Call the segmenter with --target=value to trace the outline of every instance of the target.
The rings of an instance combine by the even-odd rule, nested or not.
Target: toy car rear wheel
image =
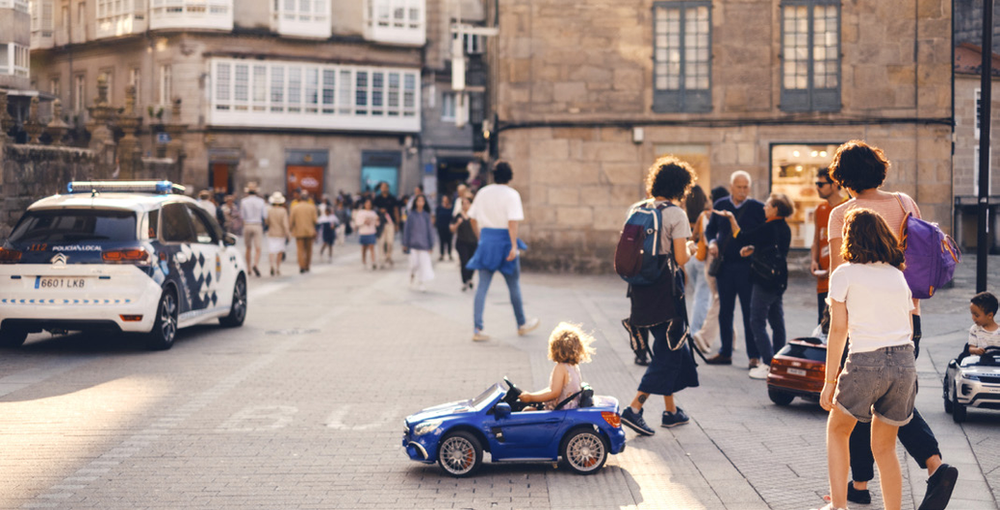
[[[151,350],[166,350],[171,348],[174,342],[176,336],[178,323],[178,307],[177,298],[173,290],[168,288],[163,291],[156,310],[156,317],[153,328],[147,335],[147,347]]]
[[[221,325],[227,327],[240,327],[244,322],[247,312],[247,292],[246,281],[243,275],[240,275],[235,283],[234,288],[231,309],[229,315],[218,319]]]
[[[566,464],[570,469],[579,474],[591,474],[600,470],[608,459],[608,446],[600,434],[593,430],[579,429],[570,433],[563,442],[561,454]]]
[[[464,477],[472,475],[482,465],[483,450],[480,442],[473,434],[463,431],[456,431],[445,436],[440,443],[438,450],[438,463],[448,473],[456,477]]]
[[[0,329],[0,347],[5,348],[13,348],[20,347],[24,342],[28,334],[26,330],[11,328],[6,328]]]
[[[951,399],[950,392],[946,391],[943,396],[944,406],[944,411],[949,414],[953,413],[954,404]]]
[[[779,406],[786,406],[790,404],[794,399],[794,395],[769,387],[768,390],[768,395],[771,401],[775,404]]]

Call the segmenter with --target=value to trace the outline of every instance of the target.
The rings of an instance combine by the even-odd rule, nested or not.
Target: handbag
[[[751,270],[755,282],[769,289],[779,291],[784,291],[787,286],[787,266],[776,244],[763,250],[755,250],[751,260]]]
[[[712,277],[717,277],[723,261],[723,256],[720,250],[720,253],[712,259],[707,269],[707,274]]]
[[[695,256],[696,260],[704,262],[707,258],[707,244],[704,238],[704,232],[702,216],[697,219],[695,235],[696,239],[696,249]],[[704,211],[701,215],[705,215]]]

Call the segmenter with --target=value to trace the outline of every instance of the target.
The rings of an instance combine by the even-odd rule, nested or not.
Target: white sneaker
[[[769,365],[762,363],[754,368],[749,370],[748,374],[750,378],[754,379],[758,379],[762,380],[767,379],[769,372]]]
[[[491,337],[481,330],[474,330],[474,334],[472,340],[476,342],[488,341]]]
[[[526,321],[526,323],[518,328],[518,334],[523,336],[535,329],[539,326],[540,322],[539,318],[531,318]]]

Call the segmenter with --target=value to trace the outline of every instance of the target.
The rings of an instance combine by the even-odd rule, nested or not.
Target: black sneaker
[[[677,407],[677,411],[673,413],[664,411],[661,422],[661,426],[667,428],[671,428],[676,426],[685,424],[689,422],[689,418],[680,407]]]
[[[634,361],[634,364],[641,366],[648,366],[650,363],[648,356],[644,354],[639,355],[637,354]]]
[[[628,426],[640,434],[648,436],[654,435],[655,431],[647,425],[642,416],[644,411],[641,408],[638,414],[632,411],[631,407],[626,407],[621,414],[621,422]]]
[[[958,475],[958,470],[954,467],[947,464],[941,464],[931,477],[927,481],[927,490],[918,510],[944,510],[950,500]]]
[[[849,481],[847,488],[847,499],[851,502],[861,504],[871,504],[871,498],[870,491],[866,489],[865,490],[855,489],[853,481]]]

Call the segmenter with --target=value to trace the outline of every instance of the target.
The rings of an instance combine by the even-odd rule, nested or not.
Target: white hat
[[[280,192],[276,191],[269,198],[268,202],[273,205],[281,205],[285,203],[285,197]]]

